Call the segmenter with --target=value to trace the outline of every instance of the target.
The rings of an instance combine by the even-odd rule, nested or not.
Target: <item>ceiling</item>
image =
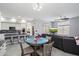
[[[40,19],[49,19],[47,20],[58,17],[59,16],[63,16],[72,17],[79,16],[79,4],[77,3],[40,3],[42,7],[43,8],[39,11],[37,11],[33,10],[33,4],[35,3],[0,3],[0,10],[2,14],[2,16],[7,17],[18,17],[19,16],[23,18],[27,18]]]

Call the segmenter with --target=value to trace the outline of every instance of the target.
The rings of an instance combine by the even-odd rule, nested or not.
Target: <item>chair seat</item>
[[[34,52],[33,48],[29,46],[29,47],[24,48],[24,54],[28,54]]]

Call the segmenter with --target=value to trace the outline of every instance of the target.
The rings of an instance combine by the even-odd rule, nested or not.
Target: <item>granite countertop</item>
[[[2,40],[0,42],[0,46],[1,48],[2,44],[6,41]]]

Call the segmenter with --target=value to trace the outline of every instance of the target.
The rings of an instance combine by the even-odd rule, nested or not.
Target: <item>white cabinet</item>
[[[6,52],[6,42],[4,42],[0,47],[0,56],[4,55]]]
[[[9,27],[15,27],[17,31],[18,30],[21,30],[21,23],[14,23],[10,22],[12,23],[8,22],[1,22],[1,26],[0,24],[1,28],[1,30],[9,30]]]
[[[6,52],[6,42],[4,38],[4,34],[0,34],[0,56],[3,56]]]
[[[61,21],[63,22],[58,22],[58,34],[65,35],[69,35],[70,33],[70,21]]]
[[[1,21],[0,23],[0,31],[1,29]]]

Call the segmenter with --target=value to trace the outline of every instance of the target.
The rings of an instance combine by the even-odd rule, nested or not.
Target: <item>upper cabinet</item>
[[[21,24],[19,23],[14,23],[10,22],[12,23],[8,22],[1,22],[1,30],[9,30],[9,27],[15,27],[17,29],[15,30],[20,30],[21,28]]]

